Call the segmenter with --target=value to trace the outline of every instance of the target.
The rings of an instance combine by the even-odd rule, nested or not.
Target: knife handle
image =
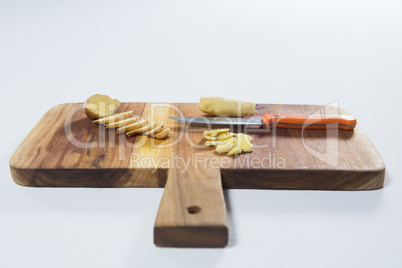
[[[357,119],[350,115],[312,115],[290,114],[265,114],[262,118],[264,128],[268,128],[273,126],[279,128],[307,129],[334,129],[353,130],[357,123]]]

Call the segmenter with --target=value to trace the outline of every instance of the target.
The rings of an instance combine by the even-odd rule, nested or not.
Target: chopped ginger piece
[[[241,133],[239,133],[238,135],[237,133],[238,142],[241,147],[242,151],[245,152],[252,152],[253,150],[253,146],[251,144],[249,136]]]
[[[215,151],[219,153],[227,153],[230,155],[239,154],[243,152],[252,152],[254,148],[252,144],[253,138],[246,134],[240,133],[236,134],[228,131],[230,129],[220,129],[216,130],[204,131],[203,135],[206,140],[204,145],[209,146],[216,146]]]
[[[235,145],[228,153],[228,155],[238,154],[242,152],[242,147],[241,147],[237,145]]]
[[[217,145],[215,151],[219,153],[225,153],[229,152],[234,145],[233,143],[227,143],[223,144]]]

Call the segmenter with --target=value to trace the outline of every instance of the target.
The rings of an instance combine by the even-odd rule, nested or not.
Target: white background
[[[402,24],[402,1],[245,1],[2,1],[0,5],[0,87],[3,98],[1,110],[0,251],[0,267],[182,267],[307,267],[402,267],[402,185],[401,156]],[[93,93],[104,93],[124,101],[197,102],[200,96],[216,95],[264,103],[324,104],[339,100],[341,106],[357,117],[359,123],[383,157],[387,167],[385,186],[382,190],[362,192],[314,191],[228,190],[226,194],[230,224],[230,244],[225,249],[183,249],[157,248],[153,243],[153,225],[163,189],[44,189],[20,187],[13,183],[9,171],[8,162],[13,152],[43,114],[54,105],[67,102],[82,102]]]

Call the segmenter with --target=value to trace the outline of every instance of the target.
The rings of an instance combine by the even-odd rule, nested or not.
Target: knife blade
[[[280,128],[307,129],[335,129],[352,130],[356,127],[357,121],[352,115],[315,115],[293,114],[266,114],[261,117],[244,118],[228,117],[168,117],[172,119],[185,122],[191,125],[212,126],[255,126],[267,128],[275,127]]]

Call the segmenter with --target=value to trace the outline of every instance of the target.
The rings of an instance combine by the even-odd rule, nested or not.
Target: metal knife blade
[[[263,126],[262,118],[240,118],[218,117],[170,117],[168,118],[172,119],[185,122],[190,124],[203,125],[218,125],[239,126]]]

